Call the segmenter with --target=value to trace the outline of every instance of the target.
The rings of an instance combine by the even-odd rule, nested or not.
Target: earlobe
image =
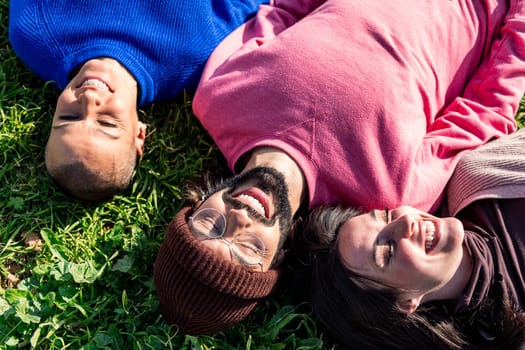
[[[137,152],[137,156],[142,156],[143,152],[146,134],[147,127],[145,123],[139,122],[138,125],[138,131],[136,137],[136,141],[135,141]]]
[[[400,309],[404,312],[408,314],[411,314],[416,311],[419,306],[422,296],[420,297],[415,297],[399,301],[398,300],[398,305]]]

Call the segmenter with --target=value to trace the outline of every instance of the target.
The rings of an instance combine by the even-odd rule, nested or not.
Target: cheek
[[[76,99],[72,91],[72,90],[67,87],[59,94],[57,101],[57,108],[71,103],[76,100]]]
[[[229,248],[226,244],[222,242],[218,239],[215,239],[211,240],[203,240],[199,242],[215,255],[220,258],[224,259],[226,261],[231,262],[232,260]],[[235,264],[235,259],[234,262]]]
[[[417,255],[405,256],[399,260],[397,277],[398,281],[410,289],[421,290],[431,290],[443,284],[443,282],[450,278],[450,274],[453,269],[452,266],[451,255],[449,254],[436,256],[429,256],[422,254]]]
[[[115,95],[114,98],[109,101],[107,107],[115,111],[119,111],[124,113],[128,115],[131,115],[138,120],[138,115],[136,111],[137,95],[132,92],[128,88],[121,90],[127,93],[123,94],[120,93]]]
[[[111,100],[106,102],[107,109],[112,110],[116,113],[120,113],[129,117],[129,119],[135,119],[134,111],[136,110],[136,102],[132,99],[131,99],[126,95],[120,95],[115,98]],[[138,115],[137,118],[138,120]]]
[[[280,232],[278,226],[276,226],[269,229],[265,229],[267,230],[262,231],[262,235],[259,236],[264,244],[266,249],[265,261],[266,260],[271,262],[277,251],[280,241]]]
[[[425,290],[430,289],[439,284],[440,278],[436,275],[435,266],[434,268],[411,261],[407,261],[404,263],[399,264],[395,271],[392,271],[390,279],[392,286],[408,290]]]
[[[429,261],[426,255],[422,253],[423,252],[412,245],[414,244],[398,244],[398,248],[397,255],[395,258],[396,270],[397,268],[399,276],[410,278],[408,279],[413,279],[415,275],[420,275],[428,273],[429,265]]]

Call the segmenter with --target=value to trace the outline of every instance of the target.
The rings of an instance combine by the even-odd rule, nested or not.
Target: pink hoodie
[[[515,116],[519,102],[525,91],[525,0],[496,1],[438,0],[275,0],[273,4],[261,6],[257,16],[240,27],[218,46],[208,61],[193,103],[194,113],[209,132],[233,169],[241,156],[257,146],[273,146],[289,154],[303,170],[308,184],[310,207],[331,203],[359,206],[365,209],[411,205],[422,210],[436,210],[446,185],[461,154],[516,129]]]

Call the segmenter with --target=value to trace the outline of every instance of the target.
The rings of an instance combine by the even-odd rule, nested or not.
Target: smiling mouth
[[[237,200],[244,204],[248,206],[265,218],[269,218],[268,201],[263,191],[256,188],[252,188],[234,196]]]
[[[80,86],[80,87],[84,87],[91,86],[95,87],[100,90],[105,91],[111,91],[108,85],[103,81],[99,79],[93,78],[89,78],[85,80],[84,80]]]
[[[428,253],[427,254],[435,248],[439,240],[438,234],[436,231],[436,226],[434,222],[430,221],[424,221],[423,223],[425,234],[425,253]]]

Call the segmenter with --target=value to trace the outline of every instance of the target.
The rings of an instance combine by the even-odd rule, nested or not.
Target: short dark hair
[[[83,162],[78,161],[51,167],[47,167],[48,173],[55,183],[66,193],[72,197],[88,202],[95,202],[104,200],[124,191],[129,186],[136,163],[136,155],[134,153],[121,168],[109,173],[99,171],[88,168]]]

